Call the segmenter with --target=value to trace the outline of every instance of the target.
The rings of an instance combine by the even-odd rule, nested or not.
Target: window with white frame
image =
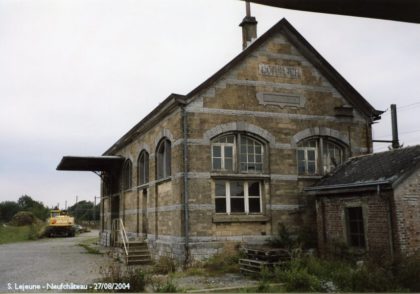
[[[344,156],[344,148],[338,144],[325,137],[320,137],[306,140],[298,144],[297,153],[297,162],[298,174],[303,175],[321,175],[330,172],[343,162]]]
[[[215,213],[224,213],[228,214],[243,213],[247,214],[254,213],[262,213],[261,181],[258,181],[216,180],[215,183]]]
[[[263,172],[264,162],[264,144],[255,138],[245,134],[231,134],[222,136],[217,138],[212,141],[212,170],[215,171],[243,172],[244,173],[258,173]],[[235,163],[239,160],[239,164]]]
[[[167,139],[162,139],[158,145],[156,152],[157,157],[156,174],[157,179],[163,179],[168,177],[171,176],[171,144],[169,140]]]
[[[240,170],[246,172],[262,172],[263,164],[263,145],[256,140],[247,136],[241,136],[240,141]]]
[[[138,160],[138,184],[141,185],[149,182],[149,155],[147,151],[143,150],[140,154]]]
[[[232,134],[227,136],[224,136],[213,141],[212,146],[212,164],[213,170],[219,170],[232,171],[234,167],[234,160],[235,138]]]

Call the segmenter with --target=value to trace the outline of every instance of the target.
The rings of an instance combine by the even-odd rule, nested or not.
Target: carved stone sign
[[[305,99],[305,98],[299,95],[288,94],[272,93],[257,93],[257,98],[259,102],[259,104],[266,105],[270,104],[271,105],[276,105],[281,107],[288,106],[300,107],[304,107]]]
[[[263,64],[259,64],[259,71],[260,75],[281,77],[293,79],[299,79],[301,76],[301,68],[297,67],[278,65]]]

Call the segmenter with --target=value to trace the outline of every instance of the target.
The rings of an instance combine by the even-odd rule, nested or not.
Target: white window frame
[[[315,138],[308,139],[300,143],[302,146],[297,148],[296,156],[297,166],[297,170],[299,175],[308,176],[314,176],[326,174],[332,171],[334,166],[332,164],[329,154],[329,150],[336,150],[340,153],[339,160],[338,164],[342,164],[345,157],[345,147],[325,137],[317,137]],[[309,164],[308,155],[308,151],[313,151],[315,154],[315,173],[308,173],[308,162]],[[304,153],[305,170],[304,173],[299,172],[299,151],[303,151]],[[315,142],[315,147],[311,146],[305,146],[311,142]],[[334,148],[328,148],[332,146]],[[326,152],[325,157],[324,152]]]
[[[216,212],[218,214],[225,214],[229,215],[234,214],[234,215],[239,214],[260,214],[263,212],[262,199],[262,188],[263,182],[256,180],[214,180],[214,198],[219,199],[223,198],[226,202],[226,212]],[[234,198],[234,196],[231,196],[230,190],[230,186],[231,182],[239,182],[243,183],[244,194],[243,199],[244,197],[244,212],[231,212],[231,198]],[[259,212],[249,212],[249,198],[259,198],[260,210]],[[259,196],[249,196],[249,182],[259,182]],[[225,186],[225,196],[216,195],[216,181],[220,181],[224,182]],[[215,206],[217,205],[215,200]],[[216,211],[216,207],[215,207],[215,211]]]
[[[211,152],[212,170],[220,171],[232,171],[232,172],[236,170],[236,136],[234,135],[228,135],[225,137],[232,136],[233,138],[233,143],[222,142],[216,142],[211,144]],[[226,157],[225,156],[225,147],[232,147],[232,169],[226,169],[225,162]],[[221,167],[222,168],[218,169],[214,167],[214,163],[213,159],[216,158],[220,158],[221,162]],[[221,153],[220,157],[215,157],[214,154],[214,148],[212,148],[218,145],[221,149]]]
[[[332,171],[334,167],[333,163],[331,161],[331,157],[330,150],[334,150],[334,154],[332,155],[335,155],[335,151],[338,151],[340,159],[340,165],[343,161],[343,155],[344,151],[342,147],[339,145],[333,142],[326,140],[324,140],[323,148],[322,152],[323,160],[323,166],[322,168],[324,173],[327,173]],[[324,158],[324,151],[326,151],[326,155]],[[330,148],[330,146],[332,147],[334,148]]]
[[[303,174],[301,175],[317,175],[318,173],[318,148],[316,147],[299,147],[298,150],[299,152],[299,150],[304,152],[304,156],[305,170]],[[308,170],[309,159],[308,158],[308,151],[313,151],[315,155],[315,169],[314,173],[309,173]],[[298,169],[299,167],[299,158],[297,153]]]
[[[239,168],[240,172],[251,173],[259,173],[263,172],[264,168],[264,144],[250,136],[244,135],[240,135],[239,154]],[[245,144],[246,148],[246,152],[242,153],[241,149],[243,144],[242,142],[247,140],[251,140],[253,143],[253,151],[254,161],[252,162],[248,161],[249,155],[252,154],[248,152],[248,144]],[[258,144],[261,149],[261,154],[257,154],[261,156],[261,162],[257,162],[256,159],[256,146],[258,146]],[[257,164],[261,164],[261,170],[253,169],[255,170],[250,170],[249,167],[250,165],[254,165],[255,168]],[[246,160],[244,163],[241,159],[242,154],[246,156]],[[242,164],[246,164],[246,169],[242,169]]]

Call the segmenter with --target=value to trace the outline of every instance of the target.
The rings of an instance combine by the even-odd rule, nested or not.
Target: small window
[[[131,189],[132,185],[132,163],[130,159],[126,160],[123,167],[122,178],[122,182],[123,190],[126,190]]]
[[[347,207],[346,210],[347,223],[348,237],[348,242],[349,246],[354,247],[361,248],[365,248],[365,238],[364,229],[363,212],[362,207]]]
[[[261,183],[258,181],[231,181],[217,180],[215,183],[215,213],[225,213],[229,214],[233,213],[261,213]]]
[[[162,179],[171,176],[171,144],[169,140],[167,139],[163,139],[159,144],[157,148],[157,179]]]
[[[143,150],[140,154],[139,156],[138,163],[138,184],[141,185],[149,182],[149,155],[147,151]]]

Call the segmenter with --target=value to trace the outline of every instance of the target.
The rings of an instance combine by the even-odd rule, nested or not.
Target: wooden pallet
[[[239,260],[240,269],[242,273],[249,274],[256,274],[260,273],[263,268],[274,268],[274,266],[280,265],[290,260],[292,258],[288,250],[282,249],[260,248],[244,248],[244,251],[247,256],[247,258]]]

